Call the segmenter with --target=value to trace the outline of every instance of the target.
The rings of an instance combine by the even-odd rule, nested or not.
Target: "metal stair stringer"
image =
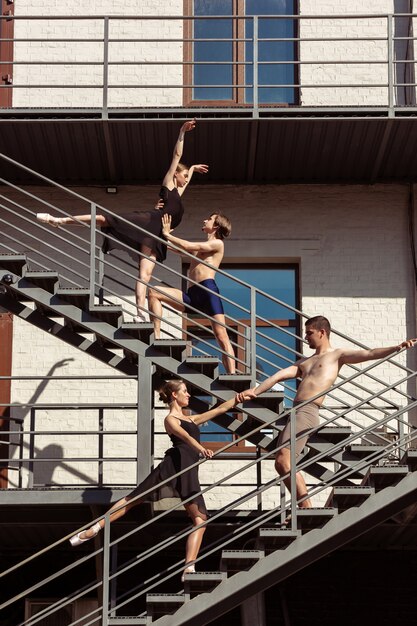
[[[137,375],[137,365],[125,357],[120,357],[102,346],[99,341],[91,341],[65,325],[60,324],[45,313],[49,310],[77,324],[81,324],[91,333],[97,333],[97,324],[92,316],[91,322],[82,318],[83,311],[67,303],[60,303],[59,298],[35,286],[20,290],[18,283],[7,288],[7,292],[0,295],[0,306],[42,330],[49,333],[106,364],[128,375]],[[100,322],[101,334],[105,326],[109,326],[106,338],[117,347],[148,357],[160,368],[182,378],[189,384],[221,400],[230,398],[230,390],[226,385],[212,379],[182,362],[166,355],[156,348],[134,339],[116,328]],[[279,432],[286,422],[286,418],[281,418],[273,411],[254,402],[247,402],[245,406],[245,413],[251,420],[240,421],[227,415],[218,416],[214,421],[238,437],[244,436],[249,442],[268,451],[275,449]],[[246,437],[246,433],[255,428],[254,420],[258,423],[274,421],[274,425],[267,426],[276,430],[277,435],[273,438],[259,431]],[[332,471],[317,463],[311,465],[312,475],[316,478],[325,476],[328,480],[332,475]],[[15,291],[17,295],[24,295],[27,300],[31,300],[43,306],[42,310],[31,309],[12,295]],[[318,441],[331,448],[331,444],[317,435]]]
[[[337,549],[379,524],[402,511],[417,500],[417,481],[415,473],[411,472],[393,487],[387,487],[371,496],[358,507],[354,507],[334,517],[320,529],[313,530],[299,537],[277,556],[275,551],[261,559],[249,570],[238,573],[224,581],[209,593],[202,594],[187,602],[175,613],[163,617],[152,623],[156,626],[203,626],[215,620],[225,613],[238,606],[246,599],[269,588]]]
[[[117,328],[96,320],[93,310],[88,313],[60,299],[57,295],[31,284],[26,279],[13,274],[15,282],[6,286],[6,293],[0,293],[0,306],[39,328],[59,338],[73,346],[128,375],[137,375],[137,365],[105,348],[98,342],[91,341],[78,333],[50,318],[45,311],[50,311],[86,329],[84,331],[103,336],[117,348],[125,349],[136,355],[150,358],[156,366],[184,379],[188,383],[206,393],[224,401],[230,397],[230,389],[224,384],[214,384],[210,377],[184,364],[182,360],[177,360],[158,349],[130,336]],[[215,421],[226,428],[233,434],[239,435],[245,422],[220,416]],[[275,413],[261,406],[250,411],[244,411],[252,417],[261,422],[277,418]],[[267,448],[271,443],[270,437],[259,432],[247,438],[252,444]],[[42,306],[42,311],[32,309],[19,300],[19,296]],[[11,271],[0,268],[0,271]]]
[[[103,307],[93,307],[90,311],[85,311],[59,297],[59,293],[52,293],[32,283],[24,276],[20,276],[0,266],[0,272],[8,272],[13,278],[12,283],[4,287],[10,293],[13,302],[7,300],[5,294],[1,294],[0,304],[5,308],[14,312],[27,321],[31,321],[47,332],[52,333],[74,346],[112,366],[127,374],[137,375],[137,365],[127,358],[116,355],[102,346],[100,340],[104,339],[119,348],[139,356],[149,357],[156,366],[184,379],[188,383],[224,402],[230,397],[230,388],[218,380],[214,381],[208,376],[184,364],[182,360],[177,360],[171,356],[166,356],[162,350],[133,337],[122,330],[94,316],[95,309],[99,310]],[[259,431],[245,438],[251,443],[268,451],[275,450],[279,433],[285,424],[287,419],[278,417],[275,412],[258,403],[245,403],[244,413],[250,418],[254,418],[258,423],[269,422],[266,427],[275,430],[275,436],[271,437]],[[348,468],[352,463],[361,459],[352,457],[346,463],[346,457],[341,451],[331,452],[332,444],[317,433],[308,446],[318,455],[324,448],[330,451],[328,459]],[[223,416],[218,416],[214,421],[236,435],[241,436],[252,429],[249,422],[241,421]],[[68,328],[50,320],[47,314],[48,311],[84,328],[86,332],[98,335],[99,341],[91,342],[76,332],[68,332]],[[333,473],[316,462],[313,476],[324,475],[328,479]],[[32,301],[42,309],[36,312],[44,316],[44,320],[36,315],[34,311],[19,301],[19,297],[27,301]]]

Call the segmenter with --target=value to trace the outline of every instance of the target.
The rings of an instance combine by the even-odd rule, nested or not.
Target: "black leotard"
[[[199,458],[199,452],[175,435],[170,435],[173,446],[166,451],[164,459],[135,489],[130,495],[137,495],[157,485],[162,481],[197,462]],[[198,475],[198,467],[194,468],[144,496],[144,501],[156,501],[166,498],[180,498],[184,500],[201,491]],[[195,507],[195,513],[200,515],[203,519],[207,519],[208,515],[203,495],[198,495],[187,503]],[[193,422],[181,419],[181,426],[193,438],[200,442],[200,432],[198,426]]]
[[[140,252],[141,246],[146,246],[155,252],[157,261],[162,262],[166,259],[167,246],[151,236],[155,235],[161,238],[162,232],[161,218],[163,214],[169,214],[172,219],[171,228],[176,228],[181,222],[184,211],[180,196],[176,187],[171,190],[162,185],[159,196],[165,202],[162,210],[135,211],[129,214],[124,213],[119,216],[106,215],[108,226],[102,228],[103,233],[112,237],[118,241],[105,237],[102,249],[106,253],[116,248],[125,249],[119,242],[123,243]],[[144,232],[133,226],[141,228],[149,232]],[[123,221],[120,217],[130,222]]]

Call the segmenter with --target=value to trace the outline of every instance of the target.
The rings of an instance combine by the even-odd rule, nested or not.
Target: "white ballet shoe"
[[[146,318],[145,314],[140,311],[138,311],[137,315],[133,316],[132,321],[134,323],[146,323]]]
[[[184,583],[185,581],[185,574],[191,573],[195,573],[195,566],[193,565],[189,565],[191,566],[186,567],[181,577],[181,582]]]
[[[100,524],[97,521],[97,523],[93,525],[91,529],[94,533],[91,537],[87,537],[83,538],[80,536],[86,531],[82,531],[78,533],[69,539],[70,542],[72,547],[75,547],[91,539],[97,535],[100,532],[101,528]]]
[[[55,227],[57,227],[62,224],[62,218],[58,218],[50,215],[51,214],[45,213],[37,213],[36,215],[36,219],[41,222],[49,225]]]

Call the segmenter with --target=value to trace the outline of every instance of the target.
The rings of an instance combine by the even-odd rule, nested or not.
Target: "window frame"
[[[221,267],[224,271],[235,268],[244,269],[268,269],[272,268],[295,270],[295,309],[300,310],[301,300],[300,263],[296,261],[292,262],[282,262],[278,260],[262,261],[255,259],[238,261],[230,259],[224,262]],[[189,318],[185,313],[182,318],[182,325],[185,340],[189,331],[197,335],[201,330],[200,325],[208,328],[207,335],[210,335],[209,330],[211,326],[210,321],[204,317],[200,318],[195,315]],[[300,315],[296,315],[294,319],[275,319],[269,320],[278,326],[290,328],[295,328],[295,350],[299,353],[302,347],[300,338],[302,324]],[[227,452],[249,453],[253,454],[256,450],[256,446],[246,444],[245,439],[229,448]],[[187,276],[190,263],[188,258],[183,257],[181,270],[182,278],[181,290],[186,291],[187,285]],[[226,441],[210,441],[204,440],[203,445],[215,452],[226,445]],[[248,320],[239,319],[237,324],[226,317],[226,325],[236,327],[236,331],[241,331],[248,326]],[[244,361],[245,349],[242,343],[243,339],[238,335],[236,357]],[[237,419],[242,419],[241,413],[237,412],[233,415]],[[257,326],[264,326],[265,322],[260,321]],[[237,437],[231,433],[233,441]],[[298,380],[295,384],[298,388]]]
[[[194,0],[183,0],[184,27],[183,31],[184,35],[183,58],[184,63],[183,68],[183,105],[193,107],[201,106],[253,108],[254,104],[245,102],[245,95],[246,87],[235,87],[245,84],[245,65],[235,63],[245,59],[245,41],[238,41],[233,43],[232,75],[233,79],[233,98],[229,100],[193,100],[193,87],[187,86],[193,84],[193,41],[189,41],[193,36],[193,13]],[[245,0],[233,0],[233,14],[241,19],[233,19],[232,32],[233,38],[244,39],[245,21]],[[280,107],[286,107],[300,104],[300,91],[299,87],[294,87],[294,103],[281,102],[259,103],[259,108]],[[294,85],[299,85],[299,48],[298,41],[293,41],[294,51]],[[299,38],[299,19],[294,19],[294,38]],[[294,0],[294,15],[299,15],[299,0]]]

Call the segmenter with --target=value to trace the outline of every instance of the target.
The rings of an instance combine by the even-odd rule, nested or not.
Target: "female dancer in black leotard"
[[[104,252],[108,252],[112,249],[120,247],[117,242],[121,242],[147,256],[140,256],[138,269],[139,279],[136,284],[135,294],[136,298],[137,314],[133,319],[136,323],[145,321],[144,313],[147,289],[156,261],[161,262],[166,258],[166,246],[152,237],[153,234],[161,238],[161,215],[165,213],[171,215],[173,227],[178,226],[181,221],[184,210],[182,205],[181,198],[192,177],[194,171],[207,174],[208,166],[204,164],[193,165],[189,168],[180,162],[183,151],[185,133],[195,128],[196,120],[191,120],[182,125],[174,150],[170,167],[164,178],[160,192],[160,201],[157,206],[159,210],[137,211],[127,214],[120,214],[119,216],[101,215],[96,215],[96,223],[106,235],[111,235],[111,240],[106,236],[103,247]],[[84,215],[58,218],[46,213],[37,213],[37,219],[52,226],[75,224],[82,222],[91,224],[91,215]],[[130,227],[132,223],[136,226],[149,232]]]
[[[160,482],[196,463],[200,457],[211,458],[214,452],[201,445],[198,426],[219,415],[233,408],[238,402],[237,396],[202,414],[190,416],[184,415],[183,410],[188,406],[190,395],[183,380],[168,380],[160,390],[160,399],[169,405],[169,412],[164,421],[165,428],[171,439],[173,446],[166,451],[163,461],[127,496],[123,498],[111,507],[110,511],[119,508],[110,517],[110,522],[117,520],[131,508],[145,501],[155,501],[165,498],[180,497],[183,501],[195,494],[195,498],[184,504],[185,508],[195,527],[207,520],[208,515],[203,496],[198,495],[201,489],[198,477],[198,466],[159,487]],[[185,571],[194,571],[194,565],[188,565],[197,558],[206,526],[194,530],[188,537],[186,546]],[[70,539],[71,545],[76,546],[94,537],[104,526],[104,518],[90,528],[75,535]],[[132,498],[153,487],[156,488],[144,497],[131,502]]]

